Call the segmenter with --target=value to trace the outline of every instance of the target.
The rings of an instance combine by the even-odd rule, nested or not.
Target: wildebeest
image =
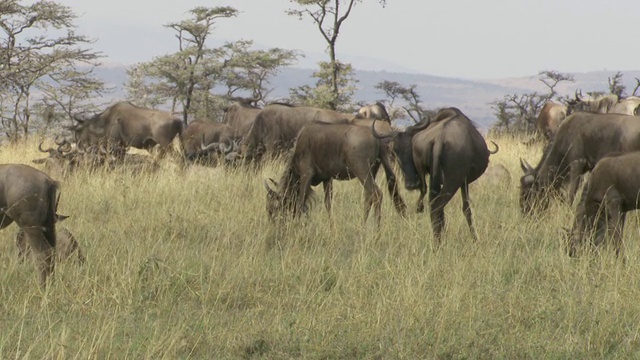
[[[225,113],[223,123],[231,126],[234,130],[234,138],[243,138],[248,134],[251,127],[261,109],[250,105],[250,100],[244,100],[242,101],[235,101],[228,106],[224,111]]]
[[[420,190],[417,208],[418,213],[424,211],[423,200],[427,191],[426,175],[430,173],[429,194],[430,214],[435,239],[439,244],[445,223],[444,208],[460,188],[463,200],[463,211],[473,237],[478,239],[473,224],[468,192],[469,185],[483,174],[488,164],[490,153],[484,139],[469,118],[458,109],[453,107],[440,110],[431,121],[425,121],[400,132],[396,131],[383,136],[372,130],[375,136],[382,139],[393,139],[393,149],[399,160],[405,179],[405,187],[409,190]]]
[[[71,232],[65,227],[58,226],[56,229],[56,248],[55,252],[57,261],[63,261],[71,257],[75,253],[77,256],[77,262],[81,265],[85,263],[86,259],[77,241]],[[22,229],[20,229],[16,235],[16,245],[18,249],[18,255],[21,261],[24,261],[31,253],[31,248],[27,242],[26,235]]]
[[[148,150],[158,145],[162,154],[171,148],[173,139],[182,132],[182,121],[168,112],[158,110],[139,107],[127,102],[118,102],[100,113],[87,120],[76,119],[77,124],[69,128],[75,133],[76,140],[78,144],[100,145],[130,147]]]
[[[609,113],[619,114],[634,115],[640,115],[639,111],[640,109],[640,97],[635,96],[632,96],[622,99],[612,107],[609,111]]]
[[[236,140],[235,131],[230,125],[208,121],[193,121],[186,127],[181,136],[181,142],[185,159],[189,161],[202,161],[209,164],[212,160],[209,155],[210,151],[202,151],[202,145],[207,146],[214,143],[217,148],[221,143],[231,148]]]
[[[567,106],[550,101],[546,101],[538,116],[536,126],[539,132],[547,139],[552,139],[555,135],[558,128],[567,115]]]
[[[640,208],[640,152],[635,151],[628,153],[604,157],[597,163],[588,180],[576,210],[574,224],[569,236],[568,251],[570,256],[576,256],[577,247],[588,239],[597,246],[603,243],[606,238],[611,238],[615,247],[618,256],[623,254],[624,246],[622,239],[626,215],[626,212]]]
[[[298,135],[293,152],[286,168],[278,184],[278,190],[273,190],[266,181],[267,195],[267,209],[270,219],[288,215],[296,216],[307,211],[312,187],[322,183],[325,191],[325,205],[329,215],[331,211],[332,180],[345,180],[357,178],[364,187],[365,195],[364,220],[366,220],[373,205],[377,225],[381,220],[381,212],[382,194],[375,181],[375,177],[381,163],[384,169],[387,181],[388,189],[396,209],[402,216],[406,211],[406,207],[398,191],[387,148],[371,134],[371,130],[366,127],[345,123],[335,124],[312,122],[303,128]]]
[[[53,259],[56,243],[57,199],[59,184],[43,172],[29,166],[20,164],[2,164],[0,168],[0,229],[8,226],[14,221],[24,233],[28,243],[35,252],[35,256],[40,270],[40,282],[42,286],[46,286],[47,278],[54,273],[54,263]]]
[[[328,123],[341,122],[353,118],[351,114],[346,114],[331,110],[275,103],[265,106],[257,116],[247,135],[242,142],[241,153],[246,162],[255,162],[266,156],[276,157],[293,148],[296,137],[303,126],[315,121]]]
[[[359,118],[373,119],[378,120],[382,120],[390,123],[391,121],[389,116],[384,105],[380,102],[376,102],[375,104],[364,106],[360,108],[356,116]]]
[[[127,149],[123,148],[118,148],[110,151],[103,145],[97,145],[86,146],[81,143],[74,148],[66,139],[59,143],[56,139],[57,149],[50,148],[46,149],[42,149],[42,142],[39,144],[38,149],[49,154],[48,158],[35,159],[31,162],[44,165],[44,170],[47,174],[65,177],[69,174],[79,169],[83,169],[92,172],[98,170],[102,170],[111,171],[116,169],[129,171],[133,174],[146,173],[153,172],[159,169],[159,165],[153,157],[139,154],[133,154],[127,153]]]
[[[614,94],[603,95],[596,98],[586,98],[584,97],[576,91],[575,95],[575,99],[572,99],[567,102],[567,116],[577,112],[608,113],[612,107],[618,103],[618,96]]]
[[[611,153],[640,150],[640,123],[636,117],[626,115],[579,112],[568,117],[560,126],[554,140],[545,149],[538,165],[534,168],[521,158],[521,166],[524,173],[521,179],[520,190],[520,204],[522,212],[526,214],[538,210],[547,208],[550,192],[559,190],[564,182],[568,180],[570,184],[568,195],[571,203],[579,186],[579,180],[580,176],[593,168],[598,160]]]

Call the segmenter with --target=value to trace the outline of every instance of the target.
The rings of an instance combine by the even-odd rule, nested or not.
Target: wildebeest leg
[[[23,229],[28,243],[33,251],[36,262],[40,270],[40,283],[42,287],[46,286],[48,278],[53,275],[55,263],[54,262],[54,248],[50,242],[45,236],[42,227],[36,226],[25,226]]]
[[[332,180],[328,180],[323,182],[324,195],[325,195],[324,200],[325,206],[329,217],[331,220],[331,212],[332,192]]]
[[[607,236],[610,236],[616,250],[616,254],[619,258],[624,253],[623,232],[626,215],[622,210],[622,198],[616,190],[612,189],[607,194],[605,198],[605,211],[607,215]]]
[[[311,190],[311,184],[312,176],[309,174],[305,174],[300,177],[299,184],[300,187],[298,193],[297,205],[293,216],[298,216],[302,213],[307,213],[307,206],[306,202]]]
[[[421,214],[424,210],[424,197],[426,196],[427,190],[427,186],[425,181],[421,179],[420,189],[420,193],[419,197],[417,201],[417,212]]]
[[[365,179],[361,181],[365,189],[365,196],[364,217],[363,222],[366,223],[367,218],[372,205],[374,206],[374,213],[376,221],[377,226],[380,226],[381,220],[381,214],[382,194],[380,190],[376,184],[373,176],[369,174]]]
[[[27,246],[27,241],[26,236],[23,230],[21,228],[16,235],[16,244],[18,251],[18,256],[21,263],[25,261],[29,253],[29,250]]]
[[[466,219],[472,236],[474,241],[477,241],[477,234],[475,228],[473,224],[472,213],[470,205],[468,190],[468,184],[465,182],[461,188],[462,202],[462,209]]]
[[[581,181],[581,175],[586,172],[586,167],[587,163],[585,159],[573,161],[570,165],[570,186],[568,196],[568,200],[569,204],[573,204],[574,199],[580,185]]]

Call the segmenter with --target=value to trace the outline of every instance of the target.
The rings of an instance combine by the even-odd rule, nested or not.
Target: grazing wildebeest
[[[567,102],[567,116],[577,112],[608,113],[612,107],[618,103],[618,96],[614,94],[603,95],[596,98],[586,98],[584,97],[576,91],[575,95],[575,99],[572,99]]]
[[[201,161],[205,163],[211,163],[215,160],[209,156],[210,151],[202,151],[202,145],[206,146],[214,143],[216,148],[221,144],[231,147],[236,140],[235,131],[230,125],[208,121],[193,121],[186,127],[181,136],[181,142],[185,159],[189,161]]]
[[[266,181],[267,195],[267,208],[270,219],[288,215],[296,216],[307,211],[312,187],[322,183],[325,191],[325,205],[328,213],[331,213],[332,180],[346,180],[357,178],[365,189],[364,221],[366,221],[370,210],[373,205],[377,225],[381,220],[381,212],[382,194],[375,181],[375,177],[381,163],[385,172],[389,191],[396,209],[400,214],[404,215],[406,207],[398,191],[387,148],[380,141],[373,137],[369,128],[346,123],[336,124],[313,122],[303,127],[298,136],[286,169],[278,184],[278,190],[273,190]]]
[[[182,121],[168,112],[158,110],[139,107],[127,102],[118,102],[100,113],[87,120],[76,119],[77,124],[69,128],[74,131],[77,144],[99,145],[129,147],[149,150],[158,144],[161,155],[171,149],[173,139],[182,132]]]
[[[432,121],[425,121],[400,132],[396,131],[383,136],[372,130],[375,136],[382,139],[393,139],[393,149],[400,163],[405,179],[405,187],[409,190],[420,189],[420,194],[417,205],[417,212],[424,211],[423,200],[427,191],[426,175],[430,173],[429,194],[430,213],[433,231],[437,243],[439,245],[445,222],[444,207],[460,188],[463,200],[463,211],[473,237],[478,239],[473,224],[468,192],[469,185],[483,174],[488,164],[490,153],[484,139],[471,121],[458,108],[447,108],[439,111]]]
[[[382,120],[390,123],[391,121],[389,116],[384,105],[380,102],[376,102],[375,104],[364,106],[360,108],[356,116],[356,117],[361,118],[373,119],[378,120]]]
[[[560,189],[564,182],[569,181],[570,187],[567,195],[571,204],[579,186],[579,179],[581,175],[591,170],[599,160],[610,153],[635,151],[640,149],[640,123],[637,117],[615,114],[602,114],[579,112],[568,117],[560,126],[555,138],[545,149],[538,165],[534,168],[521,158],[521,166],[524,173],[521,179],[520,200],[521,211],[526,214],[547,208],[550,193]]]
[[[536,126],[538,131],[548,140],[554,137],[558,128],[567,115],[567,106],[550,101],[546,101],[538,116]]]
[[[224,111],[225,113],[223,122],[233,128],[235,132],[234,135],[235,138],[243,138],[248,134],[251,127],[261,109],[250,105],[253,100],[245,100],[239,101],[235,101],[228,106]]]
[[[247,135],[242,142],[241,153],[246,162],[255,162],[266,156],[276,157],[293,148],[296,137],[303,126],[313,121],[330,123],[339,122],[353,118],[351,114],[346,114],[331,110],[275,103],[267,105],[260,111]]]
[[[640,109],[640,97],[635,96],[631,96],[626,98],[622,99],[609,110],[609,113],[617,114],[636,115],[640,115],[639,111]]]
[[[53,258],[56,245],[56,232],[55,225],[57,220],[56,209],[57,205],[58,183],[42,172],[29,166],[20,164],[2,164],[0,168],[0,230],[15,222],[25,234],[28,243],[34,251],[40,271],[40,284],[46,286],[47,279],[54,273],[54,263]]]
[[[77,262],[82,265],[86,260],[84,255],[77,241],[71,232],[65,227],[58,226],[56,229],[56,248],[55,252],[57,261],[63,261],[71,257],[75,252],[77,255]],[[31,248],[27,242],[26,235],[22,229],[20,229],[16,235],[16,245],[18,249],[18,255],[21,261],[24,261],[31,253]]]
[[[603,243],[606,237],[612,239],[618,256],[623,255],[624,245],[622,241],[626,212],[639,209],[640,205],[640,152],[636,151],[627,153],[604,157],[595,166],[588,180],[576,210],[573,227],[569,235],[568,252],[571,257],[576,255],[577,247],[588,239],[597,246]]]

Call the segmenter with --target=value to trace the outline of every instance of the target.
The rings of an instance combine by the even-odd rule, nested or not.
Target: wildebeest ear
[[[268,182],[266,180],[263,182],[266,189],[269,197],[278,197],[278,196],[277,192],[272,189],[271,188]],[[274,180],[272,179],[268,179],[272,181]]]
[[[71,216],[58,214],[56,212],[55,217],[56,222],[60,222],[70,217]]]

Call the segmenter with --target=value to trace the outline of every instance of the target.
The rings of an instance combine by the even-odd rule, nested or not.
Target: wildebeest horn
[[[62,139],[62,142],[57,142],[56,140],[56,143],[58,146],[57,150],[59,153],[70,152],[72,149],[71,143],[66,140],[67,139]]]
[[[212,149],[219,149],[220,145],[220,143],[216,142],[211,143],[207,145],[204,145],[205,141],[205,134],[203,134],[202,137],[200,147],[201,151],[206,152],[211,150]]]
[[[520,162],[521,166],[522,169],[525,174],[533,173],[534,171],[534,170],[531,165],[527,163],[524,159],[520,158]]]
[[[223,142],[219,144],[219,148],[222,152],[222,153],[226,155],[231,152],[234,148],[234,145],[232,141],[232,144],[227,144]]]
[[[499,146],[493,141],[490,142],[495,146],[495,150],[493,151],[489,150],[489,153],[492,154],[496,154],[499,150]]]
[[[39,151],[45,153],[50,153],[48,154],[52,155],[56,152],[55,151],[53,148],[49,148],[45,150],[42,147],[43,141],[45,140],[41,140],[38,146]]]
[[[372,134],[375,138],[383,140],[387,139],[392,138],[398,135],[399,132],[394,130],[385,135],[379,135],[375,129],[375,124],[377,120],[378,119],[374,119],[372,123],[371,128]]]

